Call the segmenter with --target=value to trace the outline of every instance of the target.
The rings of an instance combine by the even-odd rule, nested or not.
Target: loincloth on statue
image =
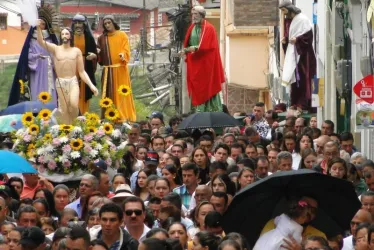
[[[70,91],[71,86],[74,84],[78,85],[78,80],[76,76],[74,76],[70,78],[56,78],[56,88],[60,88],[64,90],[65,91]]]

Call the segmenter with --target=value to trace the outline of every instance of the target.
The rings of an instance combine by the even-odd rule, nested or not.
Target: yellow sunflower
[[[99,116],[97,114],[93,113],[90,113],[86,114],[86,120],[88,125],[93,125],[97,124],[100,120]]]
[[[132,91],[131,90],[128,86],[122,85],[120,85],[118,89],[118,93],[121,95],[126,96],[130,95]]]
[[[32,113],[31,112],[27,112],[23,114],[22,117],[22,122],[24,126],[29,126],[34,123],[34,117]]]
[[[24,89],[25,91],[24,86],[24,82],[21,78],[19,81],[20,85],[20,93],[23,94],[24,94]]]
[[[27,150],[30,150],[28,151],[35,149],[35,145],[32,143],[31,142],[28,146]]]
[[[39,132],[39,126],[35,124],[33,124],[29,126],[29,133],[34,134],[38,134]]]
[[[119,118],[119,114],[118,110],[117,110],[113,108],[108,108],[107,110],[106,108],[105,114],[105,118],[109,120],[114,121],[118,119]]]
[[[103,126],[104,130],[106,134],[111,134],[113,130],[113,126],[111,124],[107,123],[106,122]]]
[[[61,126],[60,124],[60,129],[61,131],[70,132],[73,128],[73,126],[71,125],[62,124]]]
[[[80,150],[83,146],[83,142],[82,140],[78,138],[79,139],[72,139],[70,143],[71,148],[76,151]]]
[[[112,106],[113,102],[110,98],[106,97],[106,98],[100,100],[100,107],[104,108],[108,108]]]
[[[48,133],[44,135],[44,139],[45,141],[49,141],[52,140],[52,135],[49,133]]]
[[[45,104],[46,103],[48,103],[51,99],[51,95],[47,92],[42,92],[38,95],[38,99]]]
[[[51,111],[47,109],[43,109],[39,112],[38,117],[41,119],[45,121],[49,120],[51,116]]]
[[[89,132],[92,133],[96,133],[97,130],[98,129],[92,126],[91,126],[89,127],[88,128]]]

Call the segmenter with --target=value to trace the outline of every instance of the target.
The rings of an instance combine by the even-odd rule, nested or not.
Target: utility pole
[[[61,0],[55,0],[55,4],[56,12],[59,13],[60,13],[60,8]]]
[[[143,0],[143,30],[141,38],[142,40],[141,42],[143,46],[142,47],[142,56],[143,70],[143,74],[145,74],[145,58],[147,43],[147,30],[146,32],[147,27],[146,23],[147,21],[146,4],[146,0]]]

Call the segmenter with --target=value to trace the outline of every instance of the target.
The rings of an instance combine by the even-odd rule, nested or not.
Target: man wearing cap
[[[33,250],[42,250],[46,249],[45,236],[44,232],[38,227],[34,226],[32,227],[26,228],[23,232],[19,244],[22,245],[22,249]]]
[[[148,151],[147,154],[145,161],[145,169],[147,169],[151,171],[153,175],[154,173],[156,175],[162,176],[160,172],[157,172],[157,167],[159,163],[159,156],[157,152],[155,151]],[[139,171],[137,171],[133,173],[130,178],[131,185],[131,189],[134,190],[136,190],[135,189],[137,178]]]
[[[97,62],[97,56],[96,43],[90,28],[86,17],[82,15],[78,14],[73,17],[72,30],[74,34],[74,46],[80,49],[82,53],[84,62],[84,68],[88,75],[92,83],[96,86],[95,74]],[[83,114],[89,111],[89,101],[92,97],[92,92],[88,86],[79,78],[79,87],[80,91],[79,106],[80,113]]]
[[[285,22],[284,37],[282,40],[283,48],[286,54],[284,61],[282,79],[282,85],[287,86],[291,85],[291,106],[300,111],[303,109],[309,110],[311,103],[312,80],[316,74],[316,59],[313,47],[313,31],[311,23],[307,16],[302,13],[300,9],[293,5],[290,0],[284,0],[279,6],[285,16]]]
[[[221,84],[225,82],[225,78],[219,51],[219,46],[216,33],[214,26],[205,20],[206,12],[203,6],[195,6],[192,10],[192,23],[187,32],[184,43],[184,50],[180,53],[182,56],[186,56],[187,68],[187,78],[188,92],[191,98],[192,104],[196,109],[197,112],[209,112],[222,111],[222,106],[221,99],[219,94],[221,90]]]
[[[124,31],[121,31],[119,25],[116,23],[113,15],[108,15],[103,17],[103,34],[98,39],[98,45],[97,43],[99,57],[98,60],[99,64],[103,66],[102,83],[102,98],[108,97],[112,99],[119,113],[121,119],[124,121],[128,120],[134,122],[136,119],[136,114],[135,107],[131,90],[131,85],[129,72],[127,66],[130,60],[130,48],[128,36]]]

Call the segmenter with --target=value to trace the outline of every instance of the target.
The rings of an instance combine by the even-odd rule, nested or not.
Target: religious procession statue
[[[78,14],[73,17],[72,28],[74,35],[73,42],[74,40],[74,46],[81,50],[83,56],[84,64],[84,68],[88,75],[92,83],[96,86],[95,74],[97,63],[97,56],[96,43],[94,37],[92,33],[86,17],[82,15]],[[79,101],[79,108],[81,115],[89,111],[89,101],[92,97],[92,92],[89,87],[81,78],[77,75],[79,83],[80,94]]]
[[[187,83],[189,96],[191,97],[192,105],[197,112],[215,112],[222,111],[222,104],[220,94],[222,88],[221,84],[225,82],[225,78],[219,51],[219,46],[216,33],[214,26],[205,20],[206,12],[203,6],[195,6],[192,10],[192,23],[187,32],[184,43],[184,50],[180,53],[182,56],[186,56],[187,70]]]
[[[290,0],[284,0],[279,6],[285,16],[285,20],[284,37],[282,41],[283,48],[285,52],[285,56],[283,68],[282,83],[283,86],[287,86],[291,85],[291,107],[300,111],[305,110],[310,110],[311,106],[312,86],[313,79],[316,74],[316,59],[313,47],[313,32],[312,25],[307,16],[302,13],[300,9],[293,5]]]
[[[104,32],[98,39],[98,43],[97,45],[99,58],[98,59],[99,64],[103,66],[103,71],[101,80],[102,82],[102,98],[108,97],[112,99],[115,106],[117,107],[121,121],[136,121],[136,112],[133,98],[131,90],[131,84],[128,66],[130,59],[130,48],[128,36],[124,31],[120,31],[120,27],[114,20],[114,16],[108,15],[103,18],[103,26]]]
[[[61,45],[58,46],[52,43],[44,41],[41,28],[42,25],[40,19],[37,29],[37,40],[41,46],[49,51],[53,57],[54,64],[57,77],[56,80],[56,86],[58,98],[58,112],[56,116],[60,123],[67,124],[71,124],[74,119],[78,116],[79,88],[77,74],[89,87],[94,94],[94,95],[98,95],[98,91],[91,81],[84,69],[84,65],[82,53],[78,48],[73,47],[73,37],[74,35],[70,28],[64,28],[61,30],[60,37]]]
[[[37,31],[35,27],[31,27],[29,31],[20,55],[10,93],[8,103],[8,107],[23,101],[36,101],[40,92],[48,92],[52,97],[52,102],[56,104],[57,103],[55,83],[56,76],[53,69],[53,65],[50,53],[41,46],[37,41]],[[58,16],[54,9],[49,5],[43,4],[38,10],[41,25],[40,25],[42,36],[46,42],[57,45],[58,44],[58,40],[54,32],[53,27],[57,27],[58,23]],[[30,93],[29,99],[25,98],[27,91],[24,87],[27,82],[30,89]]]

